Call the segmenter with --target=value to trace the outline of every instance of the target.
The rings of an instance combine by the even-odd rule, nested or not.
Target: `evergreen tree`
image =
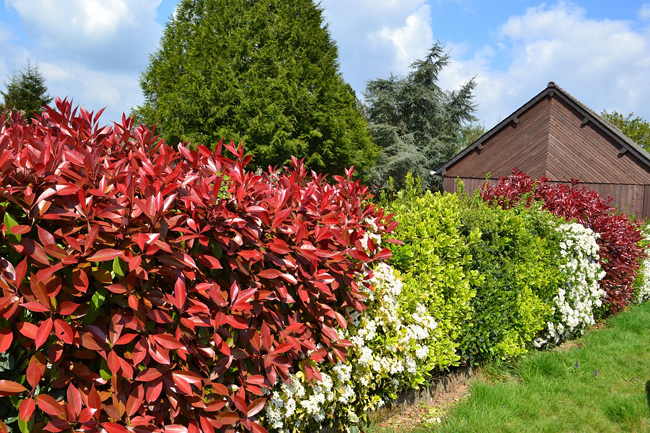
[[[342,79],[338,69],[338,50],[323,22],[322,10],[310,0],[182,0],[165,30],[158,50],[151,56],[150,64],[140,79],[146,102],[135,110],[139,118],[150,124],[156,123],[161,134],[171,144],[189,140],[214,146],[220,139],[244,141],[247,150],[253,154],[253,166],[262,167],[287,164],[291,156],[305,157],[309,168],[332,173],[342,173],[344,168],[353,165],[365,172],[372,166],[378,152],[367,131],[367,125],[352,89]]]
[[[47,88],[45,84],[45,78],[40,72],[36,66],[32,66],[28,60],[26,67],[18,73],[14,72],[13,76],[10,79],[9,83],[5,83],[6,91],[1,93],[4,99],[4,109],[22,111],[27,119],[31,119],[35,114],[39,114],[43,111],[41,107],[50,103],[53,99],[47,93]]]
[[[412,71],[405,77],[392,76],[388,79],[379,79],[368,82],[365,94],[367,105],[366,111],[370,124],[369,129],[373,139],[381,148],[380,156],[372,174],[372,184],[378,190],[386,187],[391,177],[395,182],[394,186],[399,189],[403,188],[407,173],[411,172],[414,176],[421,177],[423,188],[436,189],[440,187],[439,178],[431,173],[442,165],[457,152],[468,134],[467,123],[477,120],[472,114],[475,110],[472,92],[476,83],[472,80],[456,91],[444,91],[438,85],[439,75],[442,69],[448,64],[449,58],[440,44],[436,43],[431,49],[425,59],[417,61],[411,65]]]

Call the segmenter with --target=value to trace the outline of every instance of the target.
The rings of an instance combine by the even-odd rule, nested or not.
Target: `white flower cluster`
[[[603,304],[601,300],[605,293],[600,287],[599,282],[606,275],[599,263],[597,239],[599,235],[595,233],[590,229],[578,223],[567,223],[561,225],[556,229],[562,234],[561,249],[561,269],[566,278],[566,287],[560,289],[554,300],[554,321],[548,322],[546,332],[534,341],[535,346],[541,347],[549,343],[559,343],[572,335],[581,334],[586,327],[594,323],[593,310]]]
[[[402,283],[395,271],[385,263],[379,263],[372,271],[373,277],[369,280],[375,290],[366,290],[369,297],[367,301],[368,308],[361,313],[354,311],[350,312],[351,321],[346,329],[337,329],[338,334],[352,343],[345,363],[329,364],[325,361],[318,366],[323,378],[322,382],[314,380],[308,382],[302,372],[291,375],[289,383],[278,384],[273,390],[266,408],[266,425],[273,431],[281,432],[318,430],[327,413],[347,414],[349,409],[357,413],[383,406],[384,402],[380,395],[394,393],[408,385],[420,366],[424,369],[430,354],[429,347],[435,339],[433,331],[438,325],[424,306],[418,304],[413,314],[400,314],[399,296],[402,289]]]
[[[642,274],[637,277],[640,281],[640,283],[637,288],[636,297],[637,302],[640,303],[650,299],[650,232],[648,229],[643,229],[644,244],[648,246],[646,249],[646,253],[648,257],[645,258],[641,264],[639,272]]]

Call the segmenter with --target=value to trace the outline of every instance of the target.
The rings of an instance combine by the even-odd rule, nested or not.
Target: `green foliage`
[[[422,193],[410,174],[406,176],[406,189],[399,192],[395,200],[387,205],[386,210],[393,213],[400,223],[394,235],[405,244],[391,247],[393,254],[391,264],[402,273],[404,288],[401,295],[402,315],[414,313],[418,304],[425,305],[438,324],[435,331],[436,341],[429,349],[428,371],[445,368],[456,364],[459,359],[457,352],[457,340],[471,318],[471,302],[480,279],[477,272],[471,270],[472,263],[471,250],[480,237],[479,231],[474,229],[461,233],[461,216],[459,199],[456,195],[426,192]]]
[[[338,50],[323,22],[322,9],[311,0],[291,0],[280,2],[268,0],[182,0],[167,25],[158,50],[151,56],[150,64],[140,79],[145,99],[144,104],[136,109],[137,118],[158,126],[158,131],[172,145],[189,140],[214,147],[221,139],[245,142],[246,149],[253,154],[252,168],[287,164],[292,156],[304,157],[309,168],[342,175],[344,168],[354,165],[363,174],[371,168],[378,152],[367,131],[367,125],[351,87],[343,81],[338,69]]]
[[[373,186],[378,189],[384,189],[389,177],[393,177],[398,188],[404,188],[407,173],[412,172],[415,176],[423,179],[423,186],[427,189],[440,187],[438,178],[432,176],[430,172],[441,166],[456,153],[462,140],[463,129],[466,123],[476,120],[472,114],[475,110],[472,92],[476,84],[472,79],[459,89],[451,92],[443,90],[438,86],[439,74],[449,61],[449,55],[444,53],[444,47],[436,43],[425,58],[417,61],[411,65],[412,71],[405,77],[392,76],[387,79],[380,79],[369,81],[366,88],[365,97],[368,104],[366,110],[370,124],[370,131],[374,140],[381,148],[380,156],[372,175]]]
[[[53,99],[47,93],[47,88],[45,84],[45,77],[42,75],[37,66],[32,66],[28,60],[27,65],[19,72],[15,72],[10,79],[9,83],[5,83],[6,91],[0,91],[4,99],[4,103],[0,105],[0,112],[6,110],[22,111],[27,119],[31,119],[35,114],[39,114],[43,111],[41,107],[50,103]]]
[[[650,152],[650,123],[639,117],[633,118],[634,113],[630,113],[627,117],[616,111],[609,112],[603,111],[600,115],[617,127],[627,136],[645,149]]]
[[[477,295],[472,299],[473,314],[471,323],[464,327],[459,341],[461,356],[474,362],[484,359],[513,357],[526,352],[535,337],[545,326],[547,321],[552,315],[552,298],[556,295],[563,278],[559,268],[559,239],[555,228],[559,220],[543,210],[537,204],[527,208],[521,206],[506,210],[499,207],[491,208],[477,196],[472,197],[464,196],[461,208],[461,219],[464,234],[468,235],[480,230],[480,241],[469,244],[469,251],[473,259],[473,268],[484,278],[476,288]]]

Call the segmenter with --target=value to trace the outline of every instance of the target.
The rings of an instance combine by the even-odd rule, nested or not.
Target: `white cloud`
[[[424,57],[433,44],[433,35],[431,25],[431,11],[429,5],[424,5],[415,12],[407,17],[405,26],[397,28],[391,28],[387,26],[381,29],[379,33],[380,37],[390,42],[394,47],[395,52],[394,67],[394,71],[402,74],[408,72],[408,67],[414,60]]]
[[[476,99],[479,104],[478,117],[484,120],[487,127],[491,127],[543,89],[549,81],[554,81],[595,111],[599,112],[604,109],[631,112],[650,118],[650,109],[646,108],[645,102],[650,99],[650,89],[647,85],[647,72],[650,66],[650,34],[647,29],[636,29],[633,22],[603,19],[599,20],[588,18],[585,9],[571,3],[562,1],[552,6],[543,5],[527,9],[524,14],[510,17],[499,29],[499,43],[509,55],[510,60],[505,68],[498,69],[494,67],[488,52],[476,53],[473,58],[453,60],[448,70],[444,71],[442,78],[444,84],[454,85],[475,76],[477,80]]]
[[[162,0],[5,0],[5,7],[20,19],[15,25],[31,38],[21,38],[17,35],[6,36],[0,27],[0,76],[10,76],[14,69],[22,68],[28,59],[39,67],[45,77],[49,93],[53,96],[66,97],[92,111],[107,107],[103,120],[108,123],[121,117],[122,112],[129,112],[132,106],[142,103],[142,94],[138,84],[139,74],[146,68],[149,54],[155,50],[162,33],[162,26],[156,22],[157,9]]]
[[[156,45],[162,32],[161,26],[155,22],[157,8],[161,0],[6,0],[9,6],[17,12],[25,29],[38,44],[34,54],[47,57],[47,60],[75,61],[98,68],[118,70],[122,69],[141,70],[146,63],[147,55]]]
[[[325,11],[325,17],[334,40],[338,41],[340,55],[341,69],[345,71],[345,78],[359,94],[365,89],[366,80],[387,77],[391,74],[404,74],[412,62],[425,55],[433,40],[429,15],[430,9],[426,0],[323,0],[321,4]]]
[[[646,3],[647,4],[644,4],[638,12],[638,14],[639,18],[644,19],[650,19],[650,4]]]

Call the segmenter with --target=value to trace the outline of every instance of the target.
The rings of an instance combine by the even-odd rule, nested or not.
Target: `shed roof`
[[[591,122],[599,127],[602,131],[625,149],[635,156],[648,167],[650,168],[650,153],[648,152],[628,137],[618,128],[609,122],[571,95],[558,85],[551,81],[543,91],[538,94],[502,121],[460,152],[445,164],[436,170],[436,171],[444,176],[447,169],[476,148],[481,149],[484,142],[511,124],[511,122],[518,123],[521,115],[535,105],[542,99],[548,97],[559,97],[581,114],[584,118],[583,123]]]

